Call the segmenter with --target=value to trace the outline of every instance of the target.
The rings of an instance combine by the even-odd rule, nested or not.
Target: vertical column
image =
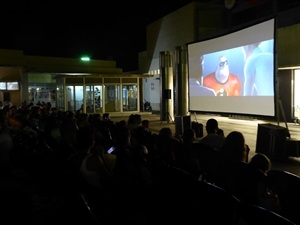
[[[176,90],[176,97],[175,95],[176,101],[176,112],[177,116],[185,116],[188,112],[188,85],[187,64],[187,51],[186,46],[178,46],[177,48],[176,46],[175,59],[175,70],[176,84],[175,82]]]
[[[83,79],[83,87],[82,85],[83,91],[83,110],[82,108],[83,112],[83,113],[87,113],[87,109],[86,111],[87,106],[86,97],[87,93],[86,92],[85,77]]]
[[[63,80],[63,96],[64,106],[63,110],[65,111],[70,110],[68,107],[68,103],[67,88],[66,77],[62,78]]]
[[[160,113],[161,121],[168,121],[166,122],[174,121],[174,114],[173,93],[173,56],[172,52],[166,51],[162,51],[164,52],[160,52],[160,87],[161,95],[160,102],[161,106]]]
[[[28,88],[28,70],[24,69],[26,68],[21,68],[23,69],[20,69],[20,78],[21,82],[20,87],[20,103],[24,103],[22,102],[26,101],[28,105],[29,102],[28,91],[29,86]]]

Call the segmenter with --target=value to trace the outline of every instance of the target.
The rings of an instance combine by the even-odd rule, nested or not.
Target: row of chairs
[[[282,212],[282,215],[289,219],[297,224],[300,224],[300,177],[297,175],[287,171],[281,170],[270,170],[267,174],[270,186],[278,196]]]
[[[198,219],[212,223],[222,223],[238,225],[246,225],[266,223],[267,224],[300,224],[300,177],[287,171],[277,170],[270,170],[267,176],[256,171],[249,170],[248,165],[243,163],[237,164],[232,169],[230,173],[239,172],[239,176],[235,177],[236,181],[242,184],[248,199],[245,202],[245,196],[235,193],[218,185],[217,181],[216,160],[217,152],[208,152],[212,149],[206,149],[208,153],[203,150],[199,156],[200,162],[202,166],[201,179],[197,179],[189,173],[181,169],[175,167],[167,166],[160,171],[160,175],[156,179],[156,186],[153,194],[151,211],[145,214],[143,225],[153,224],[159,222],[164,222],[168,223],[173,222],[177,222],[191,223]],[[273,191],[277,193],[282,211],[278,213],[258,205],[255,201],[251,202],[249,200],[252,196],[250,191],[255,191],[255,180],[262,182],[266,182]],[[82,198],[93,221],[97,223],[94,219],[96,214],[93,210],[93,206],[89,206],[88,199]],[[245,172],[249,175],[244,176]]]
[[[236,163],[231,165],[231,168],[228,168],[226,173],[225,168],[221,169],[223,173],[221,178],[227,182],[227,187],[220,183],[220,168],[218,168],[218,162],[219,152],[204,145],[198,145],[198,158],[202,169],[201,176],[201,180],[211,183],[226,189],[240,199],[246,200],[246,202],[259,205],[255,195],[258,191],[261,185],[266,185],[278,196],[280,208],[280,212],[276,212],[291,221],[297,224],[300,224],[300,177],[288,171],[271,169],[267,175],[257,169],[250,167],[248,163]],[[228,185],[234,186],[235,187],[228,187]],[[238,186],[237,190],[233,190],[235,188]]]
[[[196,221],[203,221],[204,223],[215,224],[250,225],[262,224],[283,225],[296,225],[297,223],[293,213],[290,214],[284,211],[284,216],[260,206],[242,201],[228,191],[212,183],[197,179],[186,171],[176,167],[166,167],[162,172],[157,184],[155,192],[151,204],[151,212],[146,212],[143,219],[131,224],[144,225],[150,225],[160,223],[182,223],[187,224]],[[80,200],[86,211],[90,213],[85,215],[90,220],[89,224],[93,225],[104,224],[108,222],[101,219],[103,215],[96,215],[100,212],[94,210],[93,205],[89,205],[89,200],[83,193]],[[270,176],[276,176],[275,173],[280,172],[274,170]],[[294,202],[287,203],[291,209]],[[277,189],[279,196],[281,192]]]
[[[195,178],[185,171],[175,167],[171,167],[166,175],[165,184],[162,185],[169,192],[163,192],[164,198],[162,199],[168,199],[168,204],[161,206],[164,208],[168,207],[171,213],[169,213],[165,219],[165,222],[170,220],[170,215],[172,215],[173,222],[192,223],[192,222],[201,220],[205,223],[214,224],[250,225],[258,224],[287,225],[295,225],[296,223],[281,215],[258,205],[249,203],[241,200],[226,190],[212,183],[201,180],[195,180]]]

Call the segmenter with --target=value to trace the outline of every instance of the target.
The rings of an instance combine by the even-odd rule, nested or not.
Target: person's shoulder
[[[213,136],[215,136],[215,134],[208,134],[199,139],[200,144],[202,142],[204,142],[208,140],[212,139]]]
[[[206,135],[198,139],[198,142],[202,142],[203,140],[207,139],[207,136],[209,135]]]
[[[207,141],[212,142],[223,142],[225,139],[226,138],[217,134],[209,133],[211,134],[208,134],[200,139],[199,142],[200,143],[209,142]]]

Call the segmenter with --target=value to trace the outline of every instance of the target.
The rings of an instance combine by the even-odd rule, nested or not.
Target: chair
[[[156,179],[155,189],[164,201],[172,202],[173,206],[172,207],[180,202],[186,202],[193,201],[194,195],[197,190],[197,180],[194,176],[182,169],[177,167],[171,166],[167,166],[161,170],[160,178]]]
[[[217,185],[223,188],[228,191],[235,196],[240,200],[248,203],[260,205],[264,195],[267,190],[267,176],[263,172],[258,169],[253,167],[247,163],[240,161],[236,161],[234,162],[228,162],[223,166],[219,168],[220,173],[216,182],[216,186]]]
[[[262,207],[253,204],[249,204],[241,202],[239,210],[239,217],[238,224],[241,225],[255,225],[259,224],[272,225],[296,225],[296,224],[284,217],[274,212]]]
[[[278,196],[281,208],[282,214],[283,216],[296,223],[296,224],[300,224],[300,177],[290,172],[282,170],[270,170],[268,173],[268,180],[269,184],[272,189]]]
[[[195,177],[184,170],[176,167],[170,166],[165,166],[161,168],[159,176],[160,177],[156,177],[155,184],[155,193],[151,201],[154,206],[156,207],[152,207],[151,212],[152,216],[151,220],[153,224],[156,223],[174,223],[179,222],[192,223],[193,221],[192,216],[196,214],[195,209],[195,196],[198,191],[198,181]]]
[[[220,155],[218,151],[214,149],[207,145],[200,143],[194,143],[194,153],[199,162],[201,170],[201,176],[200,180],[205,181],[210,183],[214,183],[215,182],[218,171],[219,155]]]
[[[16,224],[20,224],[24,223],[31,224],[35,221],[34,220],[32,213],[33,209],[33,204],[31,195],[25,191],[25,187],[23,191],[22,189],[24,187],[16,188],[14,187],[6,184],[7,181],[1,178],[0,179],[0,189],[1,193],[0,195],[1,219],[2,223]]]
[[[198,193],[195,199],[197,203],[195,207],[197,222],[201,217],[201,221],[205,221],[205,224],[208,220],[210,224],[229,224],[236,225],[238,220],[238,215],[240,203],[239,199],[238,199],[230,193],[220,187],[219,187],[214,184],[203,181],[198,181]]]

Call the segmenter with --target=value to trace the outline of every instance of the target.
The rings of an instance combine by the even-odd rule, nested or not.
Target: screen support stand
[[[174,122],[169,112],[166,112],[165,118],[166,118],[168,123],[172,122],[173,124]],[[163,119],[162,118],[160,122],[162,123]]]
[[[281,114],[285,123],[286,128],[287,128],[288,133],[287,135],[289,139],[291,137],[290,134],[286,118],[282,103],[281,99],[279,99],[277,104],[278,104],[280,111]],[[280,117],[278,112],[277,121],[279,127]]]
[[[196,112],[194,112],[195,121],[197,122],[197,119]]]

